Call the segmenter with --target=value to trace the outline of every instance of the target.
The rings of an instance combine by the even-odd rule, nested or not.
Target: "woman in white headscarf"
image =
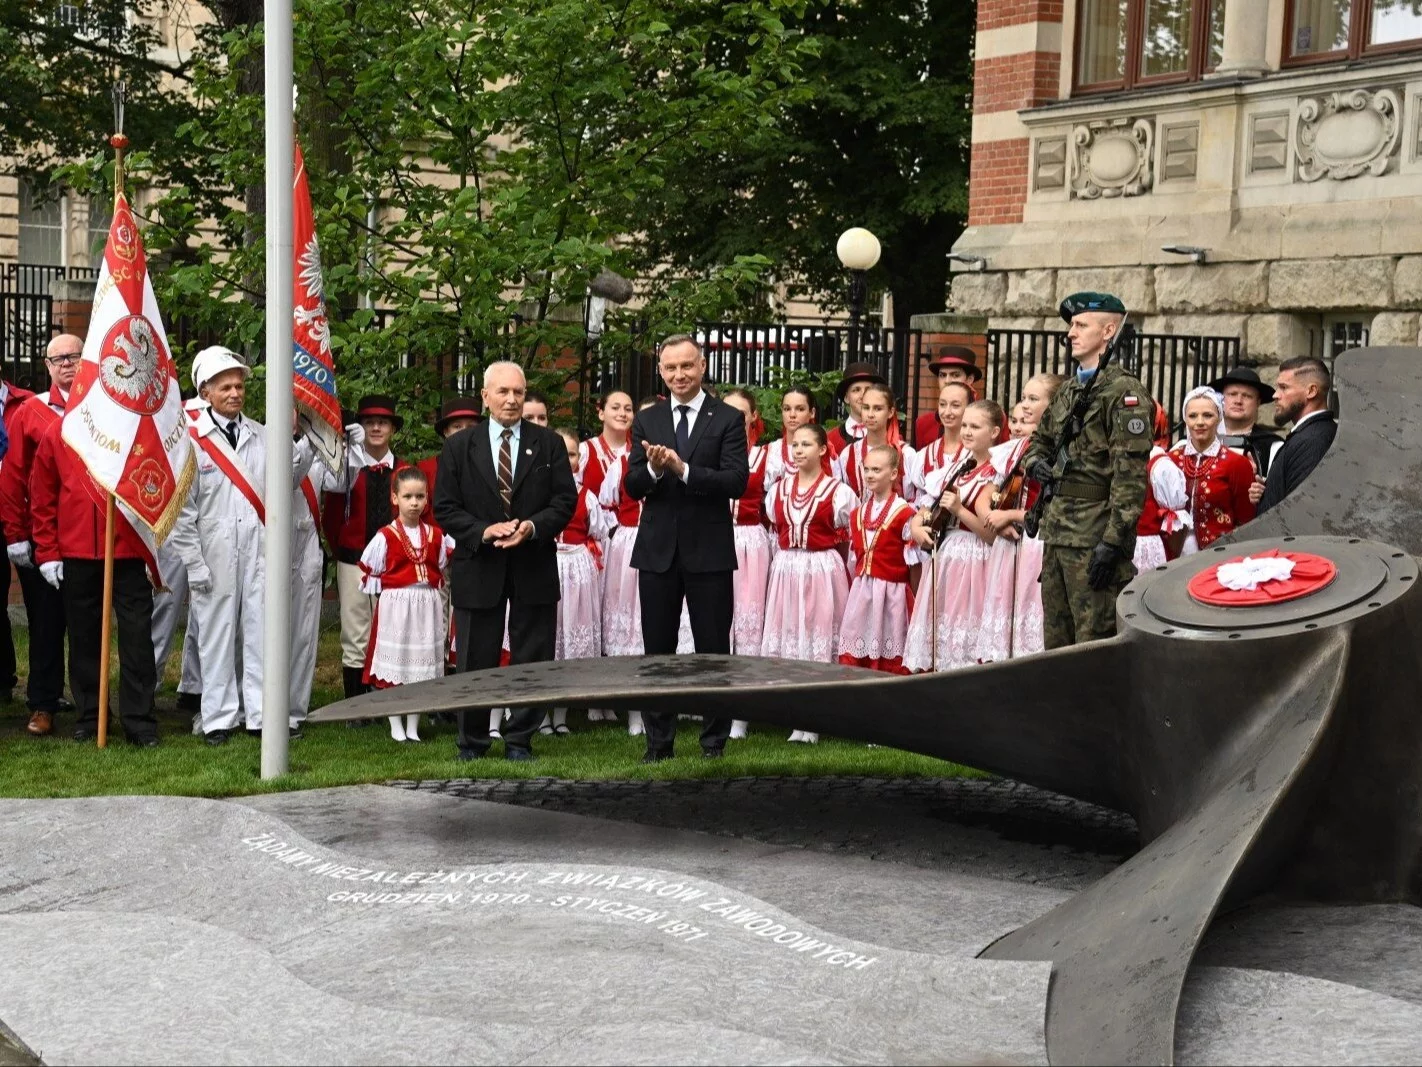
[[[1217,433],[1223,418],[1223,397],[1207,385],[1191,390],[1184,399],[1181,412],[1187,436],[1171,450],[1170,457],[1184,476],[1188,511],[1193,521],[1180,554],[1186,555],[1196,552],[1255,517],[1256,507],[1249,499],[1249,488],[1254,479],[1253,467],[1243,456],[1224,447]]]
[[[1187,489],[1184,476],[1165,447],[1157,444],[1152,448],[1147,467],[1148,482],[1146,499],[1137,527],[1137,537],[1133,560],[1138,572],[1151,570],[1178,556],[1183,538],[1193,524],[1193,519],[1188,509]],[[1157,426],[1168,427],[1168,421],[1159,402],[1153,400],[1157,415]]]

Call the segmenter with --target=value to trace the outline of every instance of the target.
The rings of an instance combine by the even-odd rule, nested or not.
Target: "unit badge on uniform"
[[[1127,429],[1129,433],[1138,435],[1144,433],[1146,429],[1145,421],[1139,417],[1133,417],[1127,423]]]

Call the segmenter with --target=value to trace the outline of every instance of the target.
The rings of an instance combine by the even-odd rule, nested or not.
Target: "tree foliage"
[[[775,122],[759,127],[754,137],[722,143],[694,174],[663,190],[643,231],[650,258],[664,258],[695,270],[752,250],[770,257],[780,278],[802,282],[811,293],[832,301],[843,297],[845,278],[834,253],[837,236],[849,226],[866,226],[880,238],[884,255],[870,282],[893,293],[896,323],[906,327],[910,314],[943,310],[947,279],[947,255],[966,219],[971,113],[969,104],[976,5],[968,0],[829,0],[808,6],[793,26],[818,45],[818,58],[805,68],[804,91]]]

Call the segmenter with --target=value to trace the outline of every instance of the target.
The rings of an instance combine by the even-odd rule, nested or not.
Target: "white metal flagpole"
[[[293,481],[291,471],[293,444],[293,186],[294,160],[292,0],[266,0],[264,16],[265,48],[266,329],[265,333],[266,377],[265,565],[261,777],[267,779],[287,774],[291,644],[290,621]]]

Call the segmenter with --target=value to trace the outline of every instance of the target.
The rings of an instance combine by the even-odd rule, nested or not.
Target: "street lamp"
[[[842,233],[837,242],[836,253],[843,266],[850,272],[851,279],[849,291],[851,335],[850,342],[852,361],[859,362],[860,346],[859,323],[868,293],[866,275],[879,261],[881,250],[880,241],[868,230],[861,227],[853,227]]]

